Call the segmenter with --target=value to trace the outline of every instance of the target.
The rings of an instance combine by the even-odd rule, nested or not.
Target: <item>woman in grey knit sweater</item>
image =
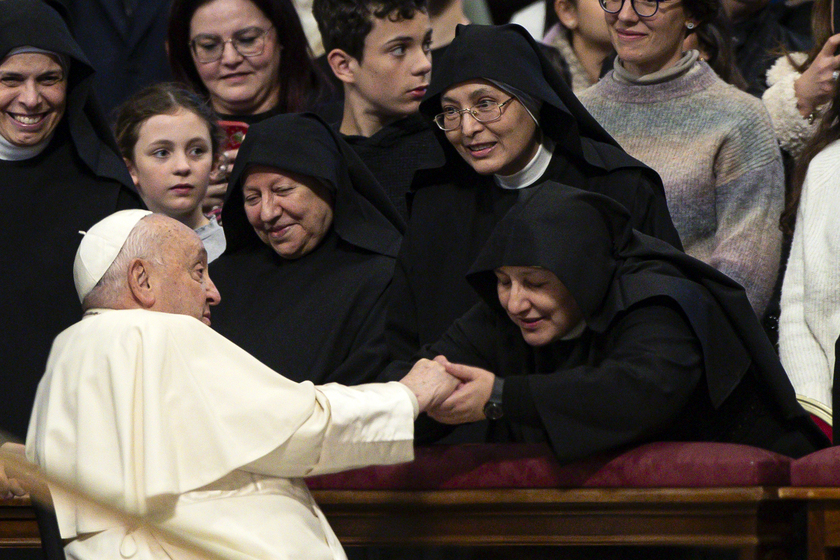
[[[761,101],[723,82],[705,62],[699,60],[697,51],[682,52],[684,37],[701,23],[712,18],[719,8],[719,0],[684,0],[680,2],[649,0],[600,0],[618,57],[613,71],[579,97],[589,111],[629,153],[658,171],[663,179],[669,210],[687,253],[717,268],[743,285],[757,315],[762,315],[771,296],[779,267],[781,235],[777,222],[784,203],[784,178],[781,156],[770,121]]]

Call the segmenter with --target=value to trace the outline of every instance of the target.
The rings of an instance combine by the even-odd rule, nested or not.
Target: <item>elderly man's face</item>
[[[220,296],[207,271],[207,254],[199,237],[189,228],[174,220],[169,219],[161,226],[167,231],[160,244],[162,264],[150,263],[150,281],[155,292],[156,300],[152,310],[186,315],[194,317],[209,325],[210,321],[210,306],[219,304]]]

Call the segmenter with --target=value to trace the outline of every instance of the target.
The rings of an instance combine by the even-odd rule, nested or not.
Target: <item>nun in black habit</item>
[[[74,287],[72,271],[74,256],[83,231],[116,210],[142,207],[106,122],[92,96],[93,69],[71,35],[61,14],[42,0],[3,0],[0,4],[0,209],[1,252],[0,285],[4,300],[0,321],[0,356],[4,399],[0,407],[0,428],[22,438],[25,434],[37,385],[43,373],[51,343],[59,332],[79,320],[83,312]]]
[[[389,302],[387,335],[394,358],[407,359],[425,343],[433,342],[477,300],[463,277],[496,223],[526,189],[550,180],[610,196],[629,209],[635,228],[682,248],[677,233],[672,224],[659,175],[625,153],[586,111],[527,32],[518,25],[490,26],[458,26],[456,36],[435,66],[430,86],[419,110],[430,119],[438,117],[448,131],[435,128],[444,153],[433,169],[419,170],[414,177],[409,205],[409,224],[397,264]]]
[[[350,147],[320,118],[311,114],[283,114],[252,125],[238,153],[222,214],[227,240],[227,251],[209,267],[223,299],[213,312],[213,328],[272,368],[293,380],[326,383],[359,384],[373,380],[388,362],[384,337],[385,293],[389,284],[404,225],[387,196]],[[306,232],[315,232],[302,250],[289,253],[289,246]],[[322,203],[309,198],[306,204],[294,206],[295,196],[320,191]],[[311,227],[313,214],[324,208],[329,205],[329,217],[321,216],[320,227]]]
[[[483,421],[487,441],[548,441],[561,461],[572,461],[603,450],[658,440],[731,442],[749,444],[798,458],[829,443],[797,402],[791,384],[749,304],[742,287],[718,271],[659,240],[633,230],[631,215],[610,198],[559,185],[544,185],[524,194],[516,206],[500,221],[469,272],[468,280],[482,300],[421,354],[426,357],[446,356],[447,369],[465,382],[432,416],[445,423]]]

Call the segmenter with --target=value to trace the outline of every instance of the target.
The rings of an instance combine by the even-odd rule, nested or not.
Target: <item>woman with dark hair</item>
[[[306,38],[291,0],[174,0],[171,8],[168,33],[168,56],[175,78],[208,98],[212,107],[223,121],[231,121],[248,125],[278,114],[313,110],[329,102],[329,88],[313,61]],[[225,151],[205,209],[222,203],[229,173],[236,155],[235,148]]]
[[[6,397],[0,411],[0,428],[21,438],[25,434],[38,381],[43,374],[50,346],[56,335],[81,317],[81,307],[72,282],[73,259],[83,231],[116,210],[142,206],[106,122],[92,96],[93,69],[71,35],[60,13],[41,0],[3,0],[0,10],[0,207],[0,228],[2,232],[0,286],[5,299],[0,320],[0,358],[4,364],[2,383]]]
[[[209,268],[223,299],[213,313],[213,328],[275,370],[295,381],[332,382],[355,385],[373,380],[389,361],[384,339],[385,299],[404,225],[387,196],[355,153],[325,122],[311,114],[277,115],[251,127],[243,143],[232,174],[229,192],[222,212],[227,240],[227,251]]]
[[[840,247],[837,242],[840,225],[840,134],[840,88],[836,88],[833,98],[825,110],[816,133],[806,146],[794,169],[790,201],[785,211],[796,219],[790,254],[782,287],[779,338],[780,356],[801,401],[808,404],[812,412],[831,424],[833,374],[836,360],[835,343],[840,333],[840,292],[837,288],[840,277]]]
[[[687,253],[725,273],[744,286],[757,316],[763,316],[770,300],[780,265],[781,235],[777,225],[784,201],[784,174],[781,155],[766,111],[759,100],[722,81],[695,50],[683,51],[686,36],[719,13],[719,0],[685,0],[678,2],[651,0],[601,0],[617,57],[614,69],[580,97],[584,105],[630,154],[656,169],[663,178],[668,206]]]
[[[171,7],[168,37],[168,52],[170,64],[177,79],[208,97],[214,110],[223,117],[256,121],[268,114],[299,112],[312,108],[322,92],[324,85],[309,52],[308,45],[293,4],[287,0],[175,0]]]
[[[634,230],[627,210],[606,197],[557,184],[545,184],[526,192],[496,227],[466,277],[482,300],[419,356],[437,360],[463,383],[444,403],[428,412],[431,417],[446,424],[482,426],[481,438],[486,441],[547,441],[561,461],[579,460],[597,452],[652,441],[716,441],[748,444],[798,458],[826,445],[827,441],[797,402],[788,379],[739,285],[714,269],[658,240]]]
[[[411,193],[409,225],[395,271],[393,288],[389,298],[389,344],[395,357],[408,358],[424,344],[433,342],[477,300],[463,277],[493,227],[526,189],[552,179],[614,198],[630,210],[636,228],[680,246],[668,212],[659,178],[652,170],[626,154],[586,111],[525,29],[517,25],[493,26],[458,26],[458,33],[436,65],[420,112],[435,120],[443,152],[434,168],[416,172]]]
[[[732,38],[731,23],[722,8],[714,18],[702,22],[694,29],[694,33],[688,34],[683,45],[684,50],[696,49],[700,54],[699,58],[707,63],[723,81],[732,85],[745,92],[748,86],[736,64]]]

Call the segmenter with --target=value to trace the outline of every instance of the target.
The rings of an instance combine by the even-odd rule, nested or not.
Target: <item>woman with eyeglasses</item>
[[[617,56],[614,69],[580,97],[583,104],[629,153],[652,167],[662,176],[669,209],[687,254],[713,266],[743,285],[755,312],[761,317],[767,308],[779,270],[782,235],[777,224],[784,201],[784,177],[781,156],[769,118],[760,101],[721,80],[694,50],[683,51],[684,40],[697,26],[715,17],[720,0],[600,0]]]
[[[223,122],[237,123],[225,126],[230,138],[204,205],[206,210],[220,206],[224,197],[228,175],[232,168],[239,141],[249,125],[277,114],[310,110],[329,102],[329,88],[313,62],[305,35],[291,0],[174,0],[171,8],[168,33],[168,56],[175,78],[207,98]]]
[[[420,112],[434,120],[443,151],[434,169],[418,170],[412,185],[409,226],[398,259],[389,300],[389,344],[394,358],[409,359],[422,345],[436,341],[454,321],[478,300],[464,276],[493,228],[526,189],[550,181],[608,195],[629,209],[634,227],[677,246],[681,244],[671,221],[657,174],[626,154],[586,111],[527,32],[520,25],[490,26],[459,26],[456,36],[436,65]]]

